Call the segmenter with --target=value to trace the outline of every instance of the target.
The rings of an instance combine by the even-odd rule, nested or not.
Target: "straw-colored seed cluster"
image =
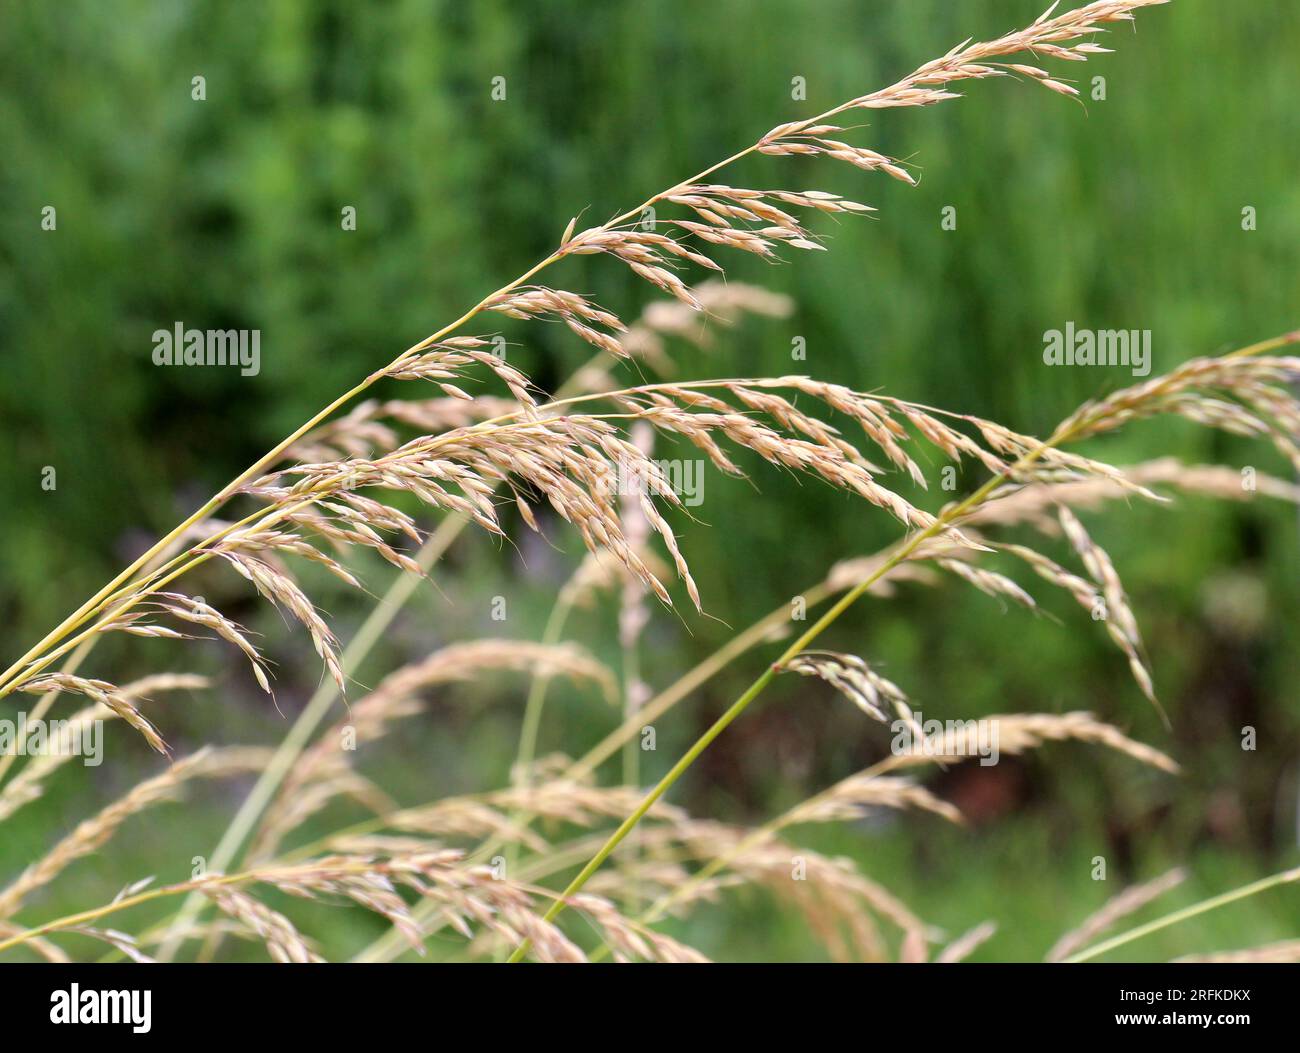
[[[906,696],[897,685],[872,670],[865,661],[857,656],[830,652],[804,652],[787,662],[783,669],[805,676],[817,677],[831,684],[870,717],[883,723],[888,723],[900,712],[910,717]]]

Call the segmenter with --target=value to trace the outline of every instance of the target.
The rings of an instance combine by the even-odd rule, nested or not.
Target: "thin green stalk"
[[[765,640],[776,628],[790,622],[790,604],[783,603],[739,635],[732,638],[638,710],[633,719],[626,720],[571,766],[565,774],[568,779],[585,779],[635,736],[640,727],[652,724],[742,655]],[[809,607],[816,606],[831,594],[830,588],[823,582],[801,593]]]
[[[84,925],[111,914],[151,901],[192,891],[199,888],[230,884],[250,880],[249,875],[231,875],[227,877],[199,879],[175,885],[152,889],[87,910],[61,917],[16,934],[0,941],[0,953],[29,940],[60,930]]]
[[[625,644],[623,651],[623,691],[624,697],[623,724],[645,725],[640,710],[635,703],[634,692],[639,680],[639,657],[635,644]],[[622,753],[622,783],[626,786],[639,786],[640,776],[639,772],[640,746],[635,735],[625,738]]]
[[[639,665],[636,639],[623,640],[622,653],[622,677],[624,706],[623,715],[624,723],[642,723],[635,697],[635,691],[639,682]],[[622,770],[622,785],[629,787],[640,787],[640,756],[641,748],[636,736],[627,737],[623,745],[621,762]],[[633,880],[629,885],[626,898],[630,909],[635,910],[639,907],[640,895],[636,884]],[[631,850],[639,856],[639,846],[633,845]]]
[[[723,730],[733,722],[763,690],[775,675],[770,667],[696,742],[646,796],[638,807],[620,826],[569,885],[543,917],[549,923],[562,911],[565,901],[577,893],[600,867],[616,847],[635,827],[649,810],[695,761]],[[510,955],[509,962],[517,962],[526,954],[532,943],[526,940]]]
[[[539,675],[532,678],[521,725],[520,737],[513,767],[518,785],[526,785],[528,781],[528,770],[535,759],[541,717],[552,676],[548,675]],[[567,590],[562,590],[553,605],[544,628],[541,643],[545,646],[554,646],[559,643],[572,608],[572,601]]]
[[[530,781],[530,770],[535,758],[541,718],[547,694],[552,678],[548,673],[532,677],[521,723],[520,736],[512,772],[512,782],[519,787],[526,787]],[[545,646],[556,646],[561,639],[572,605],[568,590],[562,590],[552,606],[540,642]],[[518,861],[518,842],[511,842],[506,859],[506,872],[513,875]],[[518,822],[522,813],[511,816],[512,822]]]
[[[314,503],[314,498],[307,498],[283,506],[260,509],[237,523],[229,524],[202,543],[203,547],[194,547],[174,558],[146,576],[142,581],[107,598],[102,605],[103,613],[98,620],[78,634],[69,638],[26,668],[24,680],[39,673],[62,655],[80,644],[92,640],[107,625],[133,609],[147,598],[217,555],[216,551],[208,547],[241,527],[251,524],[264,529],[273,525]]]
[[[1300,880],[1300,866],[1273,875],[1173,912],[1084,949],[1065,959],[1065,963],[1079,963],[1090,960],[1124,945],[1191,918],[1233,903],[1281,885]]]
[[[115,900],[92,909],[61,917],[0,940],[0,952],[51,932],[78,926],[141,904],[163,898],[188,893],[197,893],[205,889],[262,881],[275,871],[274,866],[227,875],[216,874],[149,890]],[[364,874],[374,865],[368,860],[361,860],[338,866],[338,872],[350,874]]]

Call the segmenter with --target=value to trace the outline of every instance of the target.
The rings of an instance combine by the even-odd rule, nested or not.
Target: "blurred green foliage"
[[[135,554],[340,391],[549,252],[572,214],[598,222],[753,140],[766,129],[885,84],[968,36],[994,36],[1038,14],[1026,0],[546,2],[8,3],[0,15],[0,492],[5,502],[0,608],[12,657]],[[1129,382],[1122,370],[1044,367],[1042,332],[1065,326],[1152,329],[1155,370],[1297,327],[1300,145],[1295,115],[1300,6],[1180,0],[1112,33],[1116,53],[1067,70],[1085,91],[1083,107],[1028,83],[982,82],[940,108],[876,112],[855,140],[919,165],[917,189],[825,161],[751,158],[724,177],[735,185],[828,189],[880,207],[872,220],[817,223],[832,249],[783,267],[732,258],[728,275],[791,295],[798,307],[790,320],[745,324],[712,351],[676,350],[687,376],[808,373],[1045,432],[1081,400]],[[954,932],[989,916],[1003,923],[987,957],[1035,957],[1122,881],[1188,860],[1202,895],[1257,876],[1295,852],[1299,727],[1295,510],[1181,498],[1172,508],[1117,507],[1087,520],[1126,577],[1173,724],[1167,731],[1130,683],[1120,655],[1063,597],[1044,597],[1060,621],[1029,618],[955,584],[862,603],[824,641],[877,662],[933,717],[1088,708],[1176,755],[1188,770],[1177,782],[1074,745],[999,767],[1000,784],[945,775],[936,786],[979,806],[973,830],[940,830],[932,819],[809,834],[811,843],[860,858],[868,871]],[[662,613],[645,638],[643,664],[661,688],[746,625],[819,579],[835,559],[875,551],[896,537],[896,524],[857,502],[755,466],[754,487],[710,475],[698,525],[683,522],[684,542],[713,620]],[[755,822],[879,757],[886,740],[825,691],[782,681],[705,755],[679,795],[698,814]],[[364,682],[446,640],[501,634],[535,638],[579,550],[573,535],[551,525],[552,548],[507,549],[467,533],[361,674]],[[217,649],[184,655],[170,644],[101,648],[87,668],[117,679],[160,666],[223,669],[219,694],[168,705],[160,721],[178,743],[274,741],[316,680],[311,654],[223,578],[200,576],[197,586],[273,634],[282,717],[249,688],[247,674]],[[501,783],[514,752],[523,684],[450,692],[383,761],[396,796],[410,802]],[[180,870],[218,834],[235,792],[128,830],[97,874],[71,877],[43,906],[79,905],[106,881],[152,872],[164,840]],[[12,871],[71,821],[157,763],[142,754],[65,784],[5,828],[0,859]],[[810,939],[766,902],[743,897],[690,929],[707,951],[725,957],[807,957]],[[153,367],[150,333],[173,324],[262,330],[262,373]],[[1279,893],[1133,949],[1135,957],[1295,936],[1300,896]],[[1163,422],[1134,429],[1095,448],[1118,464],[1163,454],[1285,472],[1269,450]],[[715,680],[664,721],[643,777],[656,777],[762,666],[759,652]],[[612,261],[583,257],[547,278],[634,318],[648,290]],[[545,386],[561,382],[588,353],[558,326],[509,328],[516,362]],[[617,720],[595,700],[556,691],[542,745],[578,755]],[[618,663],[611,608],[576,616],[571,634]],[[364,612],[325,590],[345,640]],[[1093,855],[1113,861],[1107,887],[1088,879]],[[489,620],[488,597],[509,599],[506,625]],[[1240,750],[1243,725],[1259,728],[1258,751]],[[807,102],[791,102],[791,78],[807,78]],[[41,209],[57,208],[57,231],[41,231]],[[791,364],[793,337],[806,340],[807,362]],[[357,208],[356,232],[339,227],[346,205]],[[943,207],[956,207],[957,230],[940,229]],[[490,99],[494,76],[506,77],[507,100]],[[1105,77],[1105,101],[1090,100],[1093,76]],[[206,100],[191,99],[192,77],[206,78]],[[57,490],[41,489],[44,467],[57,469]]]

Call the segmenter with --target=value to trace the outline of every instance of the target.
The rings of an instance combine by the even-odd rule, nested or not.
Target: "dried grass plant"
[[[716,182],[720,170],[749,155],[823,157],[911,184],[907,163],[846,141],[862,112],[954,101],[963,82],[1012,77],[1070,97],[1077,89],[1043,66],[1097,57],[1103,30],[1165,0],[1099,0],[987,42],[966,41],[892,85],[810,118],[779,124],[748,147],[594,228],[566,228],[556,249],[543,260],[340,395],[185,519],[0,673],[0,695],[36,695],[33,717],[48,713],[61,695],[82,696],[73,724],[116,718],[166,753],[166,713],[148,695],[207,686],[199,677],[163,674],[123,686],[79,672],[106,633],[175,641],[214,636],[239,652],[260,689],[272,693],[271,663],[251,632],[182,585],[202,565],[224,566],[306,632],[328,675],[275,751],[215,747],[178,760],[83,822],[0,891],[0,949],[65,961],[64,935],[75,932],[135,960],[217,956],[227,937],[256,942],[277,962],[320,961],[323,949],[291,916],[292,897],[361,908],[387,921],[386,935],[352,955],[373,962],[427,949],[435,932],[453,929],[466,958],[699,962],[703,955],[654,927],[705,906],[738,885],[760,886],[803,917],[835,958],[961,961],[993,933],[987,922],[952,940],[849,862],[793,846],[790,829],[890,810],[957,824],[963,817],[922,783],[926,769],[971,755],[959,735],[928,739],[922,752],[892,755],[752,830],[691,816],[661,799],[698,757],[780,675],[823,680],[876,722],[914,722],[907,694],[860,656],[812,647],[859,598],[953,578],[1026,609],[1039,605],[1019,572],[1097,612],[1146,699],[1156,703],[1155,678],[1119,572],[1079,517],[1118,498],[1162,501],[1172,488],[1241,500],[1258,494],[1296,501],[1296,487],[1269,477],[1247,495],[1230,469],[1162,461],[1120,468],[1073,450],[1087,438],[1161,414],[1266,440],[1300,468],[1300,404],[1290,392],[1300,361],[1283,353],[1295,333],[1218,357],[1193,359],[1166,374],[1082,406],[1043,440],[982,419],[804,376],[672,379],[674,341],[707,341],[709,326],[790,313],[788,301],[750,286],[692,279],[732,249],[768,259],[825,248],[817,217],[867,215],[871,206],[822,191],[756,190]],[[796,637],[650,790],[640,790],[633,739],[722,669],[794,629],[784,606],[657,694],[635,665],[639,634],[657,604],[704,606],[670,519],[680,502],[651,454],[656,441],[688,443],[724,475],[741,476],[737,450],[859,497],[899,522],[903,536],[883,553],[841,561],[802,596],[826,611]],[[589,552],[559,596],[543,640],[458,642],[392,673],[322,730],[359,664],[457,534],[471,526],[501,537],[517,523],[539,531],[542,503],[575,532]],[[529,678],[516,765],[506,788],[406,805],[355,767],[342,735],[372,745],[419,711],[431,689],[496,670]],[[133,883],[110,902],[41,922],[27,917],[33,897],[144,811],[180,794],[191,781],[253,770],[259,778],[200,876],[169,884]],[[561,324],[594,349],[591,362],[551,395],[496,353],[492,331],[466,332],[495,315]],[[548,686],[560,677],[624,702],[624,721],[581,759],[535,756]],[[1003,753],[1018,753],[1072,741],[1106,747],[1139,764],[1175,774],[1174,760],[1085,713],[995,717]],[[402,572],[345,649],[294,571],[310,562],[358,591],[357,551],[370,550]],[[541,273],[575,255],[608,257],[668,296],[631,324],[579,293],[538,283]],[[603,592],[619,597],[622,678],[563,636],[569,612]],[[981,470],[988,479],[967,496],[930,512],[898,493],[892,471],[925,487],[920,450]],[[1087,957],[1086,944],[1173,884],[1166,879],[1124,895],[1059,942],[1048,958]],[[35,757],[4,783],[15,758],[0,759],[0,821],[37,799],[67,758]],[[372,817],[304,844],[301,827],[345,799]],[[181,909],[133,935],[104,927],[105,919],[165,899]],[[385,379],[435,387],[434,398],[355,400]],[[611,482],[630,466],[647,484],[639,495],[619,495]],[[626,387],[616,372],[625,359],[662,378]],[[416,499],[440,520],[431,533],[394,495]],[[602,786],[597,771],[622,750],[622,784]],[[1294,943],[1248,951],[1262,958],[1295,957]],[[788,880],[796,854],[808,880]],[[639,221],[648,207],[660,215],[652,230]],[[495,392],[470,394],[485,379]]]

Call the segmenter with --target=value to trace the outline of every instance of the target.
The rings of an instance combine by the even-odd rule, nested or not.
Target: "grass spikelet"
[[[55,691],[79,694],[108,709],[141,734],[152,748],[161,753],[167,753],[167,746],[152,723],[142,715],[132,700],[124,695],[113,685],[101,680],[93,680],[66,673],[55,673],[37,677],[23,682],[20,689],[27,693],[40,695]]]
[[[892,719],[891,712],[903,711],[910,717],[906,696],[897,685],[876,673],[858,656],[821,651],[801,653],[784,664],[784,670],[824,680],[832,685],[867,715],[882,723],[887,723]]]

